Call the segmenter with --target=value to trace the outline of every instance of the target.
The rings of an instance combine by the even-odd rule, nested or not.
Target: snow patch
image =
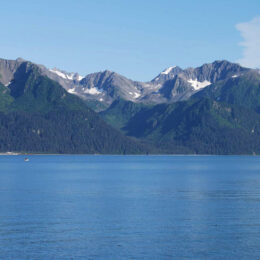
[[[192,87],[196,90],[198,90],[206,87],[210,85],[212,83],[206,80],[202,82],[201,82],[196,79],[195,80],[191,79],[187,81],[192,85]]]
[[[49,71],[55,74],[64,79],[71,80],[75,80],[79,81],[83,79],[85,77],[79,76],[81,75],[76,75],[76,73],[65,73],[59,70],[55,69],[50,69]]]
[[[136,99],[142,95],[138,93],[134,93],[134,98]]]
[[[157,83],[158,84],[152,83],[154,84],[149,83],[145,83],[144,82],[143,87],[150,89],[159,89],[162,85],[163,84],[159,84]]]
[[[67,79],[72,80],[73,80],[73,76],[75,75],[71,74],[65,74],[67,78]]]
[[[76,93],[75,88],[71,88],[73,89],[68,89],[67,91],[72,94],[75,94]]]
[[[102,93],[103,92],[98,89],[94,87],[93,87],[89,89],[88,88],[84,90],[84,93],[92,95],[97,95]]]
[[[5,84],[5,87],[8,87],[11,83],[12,82],[7,82],[9,83]]]
[[[132,93],[134,92],[128,92],[129,94],[133,96],[134,100],[135,99],[141,96],[141,94],[136,92]]]
[[[237,75],[233,75],[232,78],[237,78],[239,76]]]
[[[173,66],[171,67],[170,67],[166,69],[162,72],[160,73],[162,74],[166,74],[166,75],[170,73],[172,70],[173,69],[177,66]]]
[[[49,71],[59,76],[59,77],[63,77],[61,78],[67,79],[66,75],[63,73],[59,71],[54,69],[50,69]]]

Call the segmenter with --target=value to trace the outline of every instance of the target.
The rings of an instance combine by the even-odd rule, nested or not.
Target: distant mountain
[[[101,102],[105,102],[110,103],[119,97],[128,100],[134,101],[139,98],[141,94],[141,90],[142,86],[137,82],[132,81],[114,72],[108,71],[103,72],[95,73],[87,75],[81,82],[83,92],[91,98],[96,98]]]
[[[187,100],[190,96],[212,84],[217,82],[231,77],[240,75],[245,72],[249,71],[251,69],[244,68],[237,64],[231,63],[227,61],[216,61],[212,63],[205,64],[200,67],[196,68],[189,68],[184,70],[178,67],[171,67],[167,69],[163,72],[159,74],[156,78],[152,80],[152,83],[157,84],[161,87],[158,87],[158,91],[147,95],[142,99],[148,100],[155,99],[156,96],[158,101],[162,98],[166,99],[166,102],[174,102],[183,100]],[[159,103],[165,103],[163,102],[156,102]]]
[[[84,86],[84,92],[90,96],[86,99],[93,99],[110,104],[114,101],[119,98],[137,103],[155,104],[162,103],[170,103],[188,99],[191,96],[197,92],[212,84],[225,79],[240,75],[250,70],[251,69],[244,68],[237,64],[231,63],[227,61],[216,61],[209,64],[205,64],[197,68],[189,68],[184,70],[178,67],[171,67],[165,70],[150,82],[140,82],[132,81],[116,73],[107,71],[104,72],[91,74],[82,80],[80,84]]]
[[[197,68],[182,69],[176,66],[172,67],[166,69],[150,82],[139,82],[130,80],[125,77],[114,72],[108,71],[99,72],[90,74],[84,77],[76,73],[70,73],[57,69],[48,69],[41,65],[37,65],[40,69],[41,74],[44,75],[57,82],[70,93],[77,95],[88,102],[89,106],[98,111],[106,109],[110,105],[117,99],[122,99],[138,103],[153,104],[166,103],[170,103],[188,99],[194,94],[216,82],[238,76],[250,70],[251,69],[244,68],[237,64],[231,63],[227,61],[215,61],[215,62],[203,65]],[[5,86],[11,81],[16,70],[24,60],[18,58],[16,61],[0,60],[0,75],[2,75],[1,81]]]
[[[88,108],[85,102],[78,97],[67,92],[56,82],[43,75],[41,69],[32,63],[18,60],[9,64],[12,66],[2,66],[2,71],[6,70],[10,72],[5,74],[5,77],[0,78],[5,82],[12,80],[7,84],[0,83],[0,151],[5,152],[9,151],[22,152],[45,153],[107,153],[111,154],[138,153],[144,153],[148,152],[141,144],[124,136],[118,131],[107,125],[95,112]]]

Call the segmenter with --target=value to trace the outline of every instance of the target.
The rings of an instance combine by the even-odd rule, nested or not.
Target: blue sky
[[[57,67],[67,71],[78,72],[83,75],[90,73],[107,69],[117,72],[135,80],[150,80],[167,67],[175,65],[183,67],[196,66],[219,59],[225,59],[236,62],[238,61],[248,66],[260,66],[260,56],[254,54],[260,51],[259,38],[260,18],[260,0],[220,0],[216,1],[206,0],[163,0],[157,1],[127,0],[70,0],[37,1],[33,0],[13,0],[1,2],[0,19],[1,34],[0,49],[0,57],[4,58],[13,59],[20,57],[51,67]]]

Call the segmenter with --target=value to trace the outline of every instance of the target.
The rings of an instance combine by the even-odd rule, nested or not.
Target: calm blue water
[[[23,162],[24,156],[0,156],[0,259],[161,259],[260,259],[260,157],[170,156],[30,156],[30,162]]]

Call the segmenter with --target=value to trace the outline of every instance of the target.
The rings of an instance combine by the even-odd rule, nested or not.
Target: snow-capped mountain
[[[216,61],[212,63],[205,64],[200,67],[196,68],[192,68],[182,69],[179,67],[171,67],[167,69],[162,72],[155,78],[150,82],[156,87],[154,87],[157,91],[150,92],[143,96],[142,99],[148,101],[146,102],[152,101],[156,103],[167,102],[173,102],[188,99],[191,95],[220,80],[223,80],[227,78],[237,76],[249,70],[249,69],[241,67],[240,65],[226,61]]]
[[[226,61],[214,61],[216,62],[205,64],[196,68],[192,68],[182,69],[177,66],[172,66],[162,71],[159,75],[149,82],[141,82],[133,81],[119,74],[107,70],[102,72],[93,73],[84,77],[76,73],[70,73],[56,68],[49,69],[42,65],[37,65],[42,74],[57,82],[70,93],[77,95],[86,100],[90,100],[100,102],[107,106],[117,99],[120,98],[134,102],[155,103],[174,102],[187,99],[193,94],[218,81],[231,77],[237,77],[245,72],[249,70],[237,64]],[[8,86],[14,77],[14,74],[18,71],[20,66],[27,61],[20,58],[16,60],[8,60],[0,59],[0,82]]]
[[[166,81],[173,78],[175,75],[179,74],[183,71],[180,67],[176,66],[170,66],[172,67],[167,68],[163,71],[155,78],[150,82],[152,82],[156,84],[162,84]]]
[[[100,102],[112,103],[116,98],[121,98],[133,101],[137,100],[141,95],[142,86],[138,83],[128,79],[123,76],[111,71],[106,70],[106,71],[90,74],[85,77],[80,83],[82,87],[83,92],[85,93],[87,98],[97,98]]]
[[[79,75],[78,73],[68,73],[64,71],[62,71],[56,68],[52,68],[54,69],[50,69],[49,71],[59,76],[60,77],[62,77],[64,79],[77,81],[81,81],[84,77]]]

